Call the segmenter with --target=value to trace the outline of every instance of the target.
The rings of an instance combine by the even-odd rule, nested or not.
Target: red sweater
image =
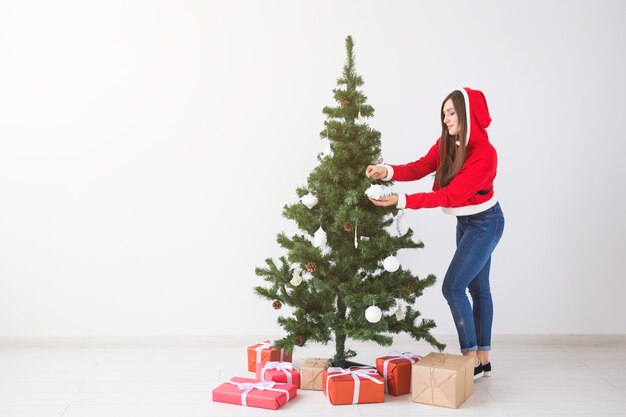
[[[432,192],[399,195],[398,207],[414,209],[443,207],[444,212],[457,216],[476,214],[489,208],[497,203],[493,187],[493,183],[497,169],[497,154],[495,149],[489,141],[486,129],[491,121],[486,100],[482,92],[467,88],[461,90],[465,98],[466,115],[470,123],[467,139],[466,160],[461,168],[447,186],[441,188],[436,180],[433,185]],[[420,179],[436,171],[440,165],[439,146],[439,138],[426,155],[416,161],[402,165],[387,165],[388,173],[386,180],[411,181]]]

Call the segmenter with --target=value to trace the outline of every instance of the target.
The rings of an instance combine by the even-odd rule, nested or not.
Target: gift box
[[[330,359],[314,358],[310,358],[305,360],[300,369],[301,383],[301,389],[308,390],[315,390],[322,391],[322,377],[323,371],[329,368],[331,364]]]
[[[296,385],[300,389],[300,372],[289,362],[271,362],[267,362],[263,364],[256,364],[256,379],[261,380],[272,381]]]
[[[412,401],[416,402],[452,408],[458,408],[473,392],[474,359],[470,356],[430,353],[412,366]]]
[[[353,367],[348,369],[331,367],[322,372],[322,389],[325,394],[333,405],[373,403],[380,403],[384,402],[384,379],[376,371],[374,367],[361,367],[357,368]]]
[[[385,382],[385,388],[386,392],[393,396],[399,396],[409,394],[411,390],[411,375],[412,365],[420,360],[421,356],[407,352],[403,353],[395,352],[390,352],[388,356],[382,357],[376,359],[376,368],[379,374],[382,375]]]
[[[277,409],[297,396],[297,387],[292,384],[284,384],[271,381],[262,381],[246,378],[235,377],[215,388],[212,392],[212,400],[215,402],[221,402],[268,409]]]
[[[248,370],[251,372],[256,372],[256,363],[263,363],[272,361],[291,362],[292,360],[292,352],[285,352],[284,349],[277,349],[273,347],[273,342],[267,341],[248,347]]]

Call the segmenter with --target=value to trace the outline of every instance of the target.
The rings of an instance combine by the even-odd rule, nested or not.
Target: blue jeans
[[[458,334],[460,346],[463,353],[480,350],[491,351],[491,332],[493,317],[493,305],[491,296],[489,280],[491,256],[503,233],[504,225],[504,217],[499,202],[491,208],[477,214],[466,216],[457,216],[457,224],[456,237],[457,248],[444,279],[442,287],[443,294],[449,304]],[[468,288],[473,301],[471,306],[465,290]]]

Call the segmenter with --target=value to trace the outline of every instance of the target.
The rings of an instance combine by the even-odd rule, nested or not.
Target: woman
[[[468,88],[454,91],[444,99],[441,109],[442,134],[440,138],[423,158],[404,165],[369,165],[365,174],[372,179],[403,181],[417,180],[436,171],[432,192],[425,193],[390,195],[377,200],[369,199],[377,206],[388,206],[395,205],[399,208],[416,209],[442,207],[444,212],[457,217],[456,243],[457,248],[443,282],[443,294],[449,304],[456,327],[462,353],[475,358],[475,379],[491,373],[490,357],[493,310],[489,281],[491,255],[502,235],[504,226],[504,217],[494,193],[493,184],[497,167],[497,156],[495,148],[490,144],[486,130],[491,121],[486,100],[482,92]],[[473,301],[472,306],[465,292],[468,287]]]

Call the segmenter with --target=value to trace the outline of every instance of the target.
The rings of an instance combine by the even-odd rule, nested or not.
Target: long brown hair
[[[439,183],[440,187],[447,186],[459,170],[460,170],[466,159],[466,148],[467,122],[465,100],[462,92],[456,89],[446,97],[443,101],[440,114],[441,118],[442,132],[439,146],[440,164],[435,176],[435,180]],[[453,136],[449,134],[448,129],[444,121],[444,115],[443,111],[445,103],[451,98],[460,126],[459,134]],[[456,146],[456,141],[460,142],[460,146]]]

